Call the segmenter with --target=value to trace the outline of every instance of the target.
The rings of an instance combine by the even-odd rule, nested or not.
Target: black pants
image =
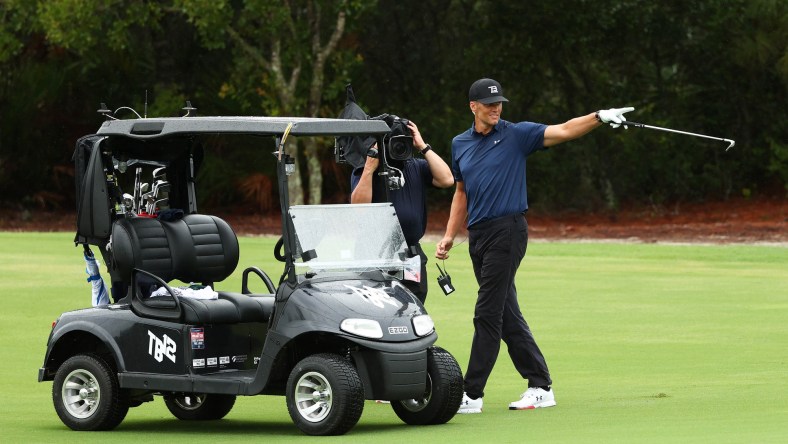
[[[403,284],[424,304],[426,300],[428,288],[427,271],[426,267],[427,257],[420,245],[418,243],[412,246],[415,247],[421,259],[420,281],[418,282],[403,280]]]
[[[527,250],[528,228],[524,215],[518,214],[479,223],[469,228],[469,249],[479,289],[474,318],[475,329],[468,368],[464,379],[466,393],[473,398],[483,397],[487,380],[498,357],[501,338],[507,345],[509,354],[515,367],[524,379],[528,379],[528,387],[546,386],[552,383],[545,360],[521,312],[514,283],[516,272]]]

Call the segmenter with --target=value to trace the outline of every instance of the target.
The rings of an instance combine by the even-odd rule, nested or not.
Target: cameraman
[[[424,303],[426,299],[428,289],[426,267],[427,258],[419,243],[425,232],[427,223],[426,189],[428,184],[441,188],[447,188],[454,185],[454,178],[448,165],[424,141],[416,125],[410,120],[407,125],[413,135],[413,146],[425,159],[410,158],[404,161],[388,160],[390,166],[401,171],[404,179],[404,186],[397,190],[389,190],[389,198],[394,206],[408,246],[417,248],[421,263],[420,282],[403,281],[405,285]],[[354,170],[351,177],[351,203],[385,202],[386,194],[383,181],[374,179],[380,162],[377,156],[368,154],[365,165]]]

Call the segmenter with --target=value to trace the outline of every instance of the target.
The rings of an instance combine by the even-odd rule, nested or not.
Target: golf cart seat
[[[156,277],[167,284],[176,279],[182,282],[199,282],[205,285],[212,285],[227,278],[236,268],[239,258],[239,249],[236,235],[225,221],[215,216],[191,214],[175,221],[163,221],[156,219],[140,217],[122,219],[115,222],[112,229],[112,257],[114,266],[130,289],[132,308],[139,316],[182,322],[188,324],[224,324],[246,322],[267,322],[273,309],[273,297],[252,297],[244,294],[218,291],[218,299],[199,299],[177,295],[177,301],[168,296],[150,297],[150,284],[156,284]]]

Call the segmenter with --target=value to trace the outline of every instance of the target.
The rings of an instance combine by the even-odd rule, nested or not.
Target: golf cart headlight
[[[341,330],[352,334],[368,338],[379,339],[383,337],[383,332],[381,326],[377,321],[368,319],[344,319],[340,326]]]
[[[417,336],[426,336],[434,331],[434,323],[429,315],[421,315],[415,316],[412,320],[414,331]]]

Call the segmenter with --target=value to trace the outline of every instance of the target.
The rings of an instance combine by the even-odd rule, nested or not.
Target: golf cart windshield
[[[298,245],[296,255],[301,260],[295,263],[299,273],[316,272],[333,272],[352,271],[359,272],[375,270],[394,271],[402,272],[405,265],[407,245],[393,206],[389,203],[372,204],[291,206],[290,215],[296,235]]]

